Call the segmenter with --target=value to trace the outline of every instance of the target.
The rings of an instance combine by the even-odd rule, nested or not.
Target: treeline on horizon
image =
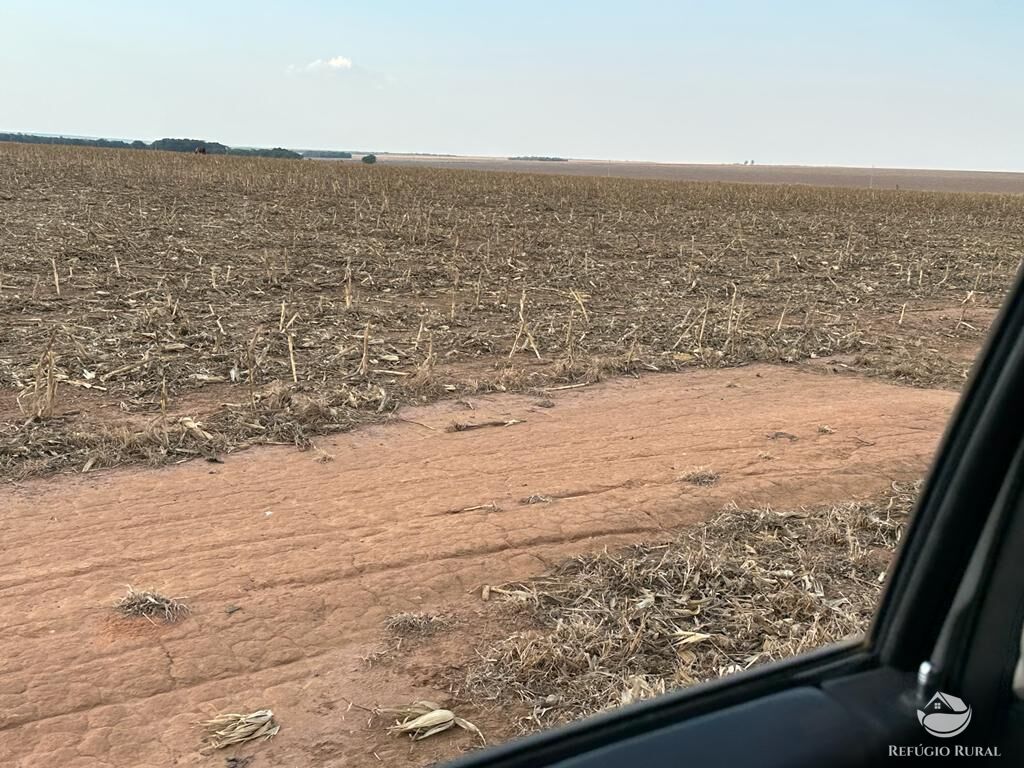
[[[193,153],[197,148],[204,147],[207,154],[222,154],[238,156],[250,156],[301,159],[302,155],[294,151],[278,147],[269,149],[261,148],[235,148],[216,142],[184,138],[165,138],[154,141],[148,144],[139,140],[129,142],[120,140],[65,137],[18,133],[0,133],[0,142],[13,142],[39,144],[53,144],[96,147],[118,149],[155,150]]]
[[[348,159],[353,157],[352,153],[347,151],[319,150],[300,150],[299,153],[302,157],[310,158],[331,159]]]
[[[508,160],[521,161],[535,161],[558,162],[568,162],[568,158],[553,156],[516,156],[514,157],[509,157]]]

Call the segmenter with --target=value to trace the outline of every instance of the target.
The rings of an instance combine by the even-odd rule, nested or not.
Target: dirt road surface
[[[0,623],[0,766],[38,767],[223,766],[225,754],[254,755],[251,767],[423,765],[471,746],[468,734],[447,734],[419,743],[388,734],[360,708],[449,696],[437,683],[437,664],[464,661],[488,627],[472,622],[482,585],[527,577],[572,554],[658,537],[702,519],[726,504],[786,506],[865,497],[925,471],[957,394],[766,366],[657,375],[547,393],[551,397],[495,395],[408,409],[399,422],[323,439],[313,451],[265,447],[226,457],[222,465],[197,461],[159,470],[129,469],[33,481],[0,489]],[[408,610],[440,610],[471,618],[435,646],[419,647],[400,666],[366,660],[382,644],[385,617]],[[274,709],[282,730],[272,741],[203,756],[196,722],[219,712],[265,708]],[[185,599],[193,614],[173,627],[115,619],[110,607],[130,583]],[[483,709],[462,711],[494,741],[508,735],[500,717]],[[697,466],[722,475],[713,488],[693,487],[679,477]],[[453,423],[480,424],[491,421],[519,423],[447,432]],[[524,504],[531,495],[551,500]]]

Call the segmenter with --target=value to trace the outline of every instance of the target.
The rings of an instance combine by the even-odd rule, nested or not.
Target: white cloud
[[[344,56],[339,55],[326,59],[317,59],[301,67],[289,66],[287,70],[291,72],[302,71],[312,72],[319,71],[330,71],[351,70],[353,66],[352,60]]]
[[[352,62],[349,58],[342,56],[336,56],[327,60],[326,64],[329,68],[336,69],[352,69]]]

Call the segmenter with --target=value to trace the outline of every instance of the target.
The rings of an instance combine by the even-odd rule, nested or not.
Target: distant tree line
[[[179,152],[193,152],[199,147],[205,148],[207,154],[228,154],[230,148],[220,143],[186,138],[163,138],[152,142],[148,147],[155,150]]]
[[[227,155],[259,157],[266,157],[290,159],[302,159],[302,156],[295,152],[282,147],[266,148],[238,148],[232,147],[227,150]]]
[[[353,156],[351,152],[347,151],[315,150],[302,150],[298,153],[303,157],[310,158],[333,159],[349,159]]]
[[[17,133],[0,133],[0,141],[39,144],[54,144],[84,146],[93,146],[109,148],[130,149],[143,149],[148,146],[142,141],[128,142],[118,140],[98,139],[91,139],[51,136]]]
[[[509,157],[508,160],[529,161],[538,161],[561,162],[568,162],[567,158],[552,156],[516,156],[514,157]]]
[[[258,148],[234,148],[215,142],[184,138],[163,138],[148,144],[138,140],[130,142],[117,140],[76,138],[57,136],[47,136],[19,133],[0,133],[0,142],[14,142],[40,144],[54,144],[97,147],[121,149],[156,150],[194,153],[199,146],[205,148],[207,154],[219,154],[300,159],[302,155],[287,149],[278,147],[270,149]]]

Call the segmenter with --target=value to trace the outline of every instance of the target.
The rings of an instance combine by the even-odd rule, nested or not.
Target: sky
[[[151,140],[163,137],[201,138],[236,145],[504,156],[533,155],[671,162],[831,165],[1024,171],[1024,4],[1010,0],[907,0],[716,2],[474,0],[225,1],[157,3],[66,0],[0,0],[0,130]]]

